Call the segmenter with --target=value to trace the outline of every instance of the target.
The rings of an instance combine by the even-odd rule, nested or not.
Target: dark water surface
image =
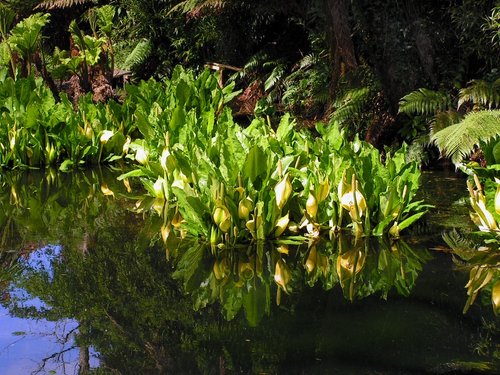
[[[166,250],[161,238],[162,217],[151,213],[161,208],[157,202],[143,198],[137,186],[128,186],[115,179],[119,172],[96,170],[73,174],[39,173],[3,174],[0,180],[0,374],[73,374],[89,372],[99,374],[494,374],[500,373],[499,319],[493,315],[490,305],[478,299],[467,314],[462,314],[468,273],[456,269],[440,233],[453,228],[472,229],[468,215],[466,183],[449,172],[425,172],[422,197],[437,207],[400,242],[374,241],[353,243],[348,239],[325,241],[318,245],[317,254],[300,248],[285,254],[272,245],[222,251],[214,258],[210,249],[199,244]],[[289,278],[285,291],[280,291],[274,280],[275,267],[284,258]],[[312,265],[308,273],[304,264]]]

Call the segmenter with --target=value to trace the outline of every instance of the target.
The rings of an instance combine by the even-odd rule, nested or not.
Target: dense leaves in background
[[[498,78],[498,60],[500,49],[498,4],[494,0],[464,1],[400,1],[294,0],[290,1],[190,0],[30,1],[7,0],[3,6],[15,13],[14,22],[3,28],[6,32],[17,22],[34,12],[49,11],[52,21],[46,26],[41,44],[44,54],[33,56],[50,66],[54,47],[63,50],[70,50],[69,26],[72,19],[76,20],[83,33],[96,36],[89,10],[97,6],[113,5],[116,10],[112,23],[115,27],[107,32],[106,52],[108,65],[131,70],[140,78],[169,76],[177,64],[200,70],[209,61],[242,68],[232,79],[244,92],[235,109],[245,116],[255,112],[271,115],[289,110],[309,125],[319,118],[336,122],[377,146],[403,140],[409,142],[427,133],[422,121],[397,112],[399,99],[420,87],[449,93],[453,96],[472,79],[494,80]],[[224,79],[228,79],[229,73],[226,69]],[[48,78],[42,66],[41,74]]]

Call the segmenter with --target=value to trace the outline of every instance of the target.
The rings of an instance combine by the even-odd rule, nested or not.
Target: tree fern
[[[267,91],[275,87],[283,78],[285,74],[286,69],[284,64],[273,62],[272,65],[276,65],[271,72],[267,78],[264,84],[264,88],[266,92]],[[272,63],[267,63],[264,65],[268,64]]]
[[[460,122],[450,126],[436,133],[432,136],[432,140],[437,146],[443,155],[450,157],[455,164],[459,163],[463,158],[469,155],[476,145],[478,146],[482,143],[485,143],[500,136],[500,110],[484,110],[470,113]]]
[[[77,5],[88,4],[90,4],[94,2],[93,0],[45,0],[38,5],[37,8],[48,9],[63,9],[70,8]]]
[[[483,80],[474,80],[470,82],[468,86],[460,91],[459,96],[458,107],[460,108],[461,105],[466,102],[471,102],[482,106],[489,109],[500,106],[500,78],[492,82],[490,82]]]
[[[341,125],[348,120],[359,115],[359,114],[363,112],[365,106],[368,102],[371,96],[371,91],[370,87],[362,87],[348,90],[343,96],[335,101],[334,106],[336,109],[331,118],[332,121],[336,121]]]
[[[429,126],[430,130],[430,136],[432,136],[436,133],[442,130],[451,125],[455,124],[459,122],[463,119],[463,115],[458,112],[454,110],[450,109],[450,110],[438,112],[431,121]]]
[[[147,59],[151,52],[151,45],[149,40],[143,40],[138,42],[134,49],[133,49],[124,62],[123,67],[125,69],[130,69],[142,63]]]
[[[200,12],[205,9],[209,8],[218,9],[224,7],[228,1],[226,0],[185,0],[180,2],[174,6],[170,9],[169,14],[175,12],[179,11],[183,13],[189,13],[193,16],[195,16]]]
[[[411,114],[432,115],[439,111],[445,111],[451,106],[451,99],[449,95],[445,93],[424,88],[421,88],[406,95],[399,101],[399,112],[402,113]]]

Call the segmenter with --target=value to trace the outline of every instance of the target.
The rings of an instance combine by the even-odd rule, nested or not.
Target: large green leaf
[[[267,173],[268,167],[267,163],[268,161],[266,153],[258,146],[253,146],[250,150],[248,154],[244,165],[243,172],[243,177],[249,179],[253,183],[258,176],[263,176]]]

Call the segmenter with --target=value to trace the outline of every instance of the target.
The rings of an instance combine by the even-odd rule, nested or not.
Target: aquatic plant
[[[79,101],[79,106],[76,111],[66,95],[61,95],[59,103],[40,78],[33,77],[14,79],[6,76],[5,71],[0,77],[0,166],[9,168],[24,167],[39,167],[49,165],[61,164],[60,168],[64,170],[75,168],[82,165],[116,160],[124,156],[123,147],[132,123],[124,119],[121,106],[112,100],[105,104],[93,102],[90,95],[82,96]]]
[[[121,177],[140,177],[151,195],[164,201],[170,212],[175,212],[183,218],[177,222],[183,233],[207,240],[215,247],[253,240],[280,239],[287,237],[287,241],[302,241],[307,238],[317,238],[320,233],[335,232],[350,227],[357,236],[390,234],[395,237],[403,230],[423,215],[428,207],[420,201],[412,202],[421,176],[416,162],[405,162],[405,147],[393,154],[387,151],[384,161],[377,149],[362,141],[348,142],[342,132],[334,125],[327,127],[318,123],[317,130],[321,136],[316,138],[306,131],[295,131],[295,124],[289,115],[284,115],[275,129],[268,119],[256,118],[246,129],[233,122],[230,110],[221,105],[232,96],[231,87],[220,89],[214,77],[206,72],[196,79],[180,69],[169,83],[176,88],[163,93],[152,81],[130,89],[141,91],[130,96],[136,101],[127,103],[137,120],[137,127],[144,136],[144,141],[131,142],[130,148],[135,149],[135,157],[143,166]],[[162,233],[174,233],[171,214]],[[159,103],[170,103],[170,111],[166,111]]]

